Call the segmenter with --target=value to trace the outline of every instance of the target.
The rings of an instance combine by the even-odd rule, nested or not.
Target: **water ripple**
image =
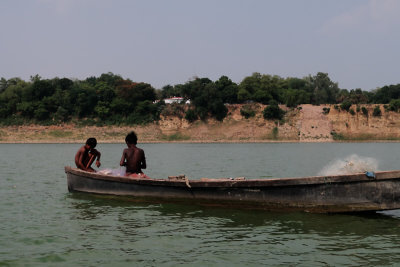
[[[129,198],[68,193],[63,166],[73,164],[73,157],[79,145],[2,145],[0,147],[0,217],[0,266],[175,266],[179,265],[202,266],[359,266],[395,266],[400,260],[400,211],[391,211],[362,215],[329,215],[298,213],[281,213],[205,207],[185,205],[137,203]],[[170,174],[183,173],[195,177],[219,175],[227,177],[236,176],[256,177],[271,176],[275,177],[312,175],[333,158],[340,157],[355,153],[369,157],[374,150],[374,157],[380,158],[380,168],[396,169],[398,163],[391,157],[400,151],[397,143],[385,144],[203,144],[149,144],[144,146],[151,167],[148,172],[152,177],[165,177]],[[104,152],[103,167],[114,168],[120,156],[122,145],[100,144],[100,149]]]

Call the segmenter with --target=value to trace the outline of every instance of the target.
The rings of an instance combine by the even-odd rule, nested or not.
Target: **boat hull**
[[[245,208],[279,211],[287,211],[296,210],[323,213],[371,211],[395,209],[400,208],[400,171],[377,172],[375,178],[369,178],[363,173],[358,174],[320,177],[290,178],[241,180],[223,178],[217,179],[183,180],[153,179],[135,179],[124,177],[104,175],[82,171],[71,167],[65,167],[69,191],[125,196],[129,196],[139,200],[162,202],[171,202],[192,203],[204,205],[240,207]]]

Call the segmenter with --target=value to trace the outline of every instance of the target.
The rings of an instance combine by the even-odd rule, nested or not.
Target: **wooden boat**
[[[344,175],[306,177],[300,178],[248,179],[242,178],[228,178],[212,179],[206,178],[190,180],[183,176],[174,176],[167,179],[141,179],[92,173],[69,167],[65,167],[69,191],[125,196],[129,196],[141,201],[172,202],[189,203],[219,206],[226,206],[279,211],[289,211],[296,210],[323,213],[373,211],[395,209],[400,209],[400,171],[385,171],[373,173],[369,175],[363,173]]]

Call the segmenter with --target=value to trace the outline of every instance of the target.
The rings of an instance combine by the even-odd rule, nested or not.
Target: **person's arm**
[[[77,152],[75,156],[75,163],[78,168],[84,170],[86,170],[86,166],[84,166],[83,161],[83,155],[84,153],[83,148],[80,148]]]
[[[125,149],[122,154],[122,156],[120,162],[120,166],[125,166],[126,165],[125,160],[126,156],[125,158]]]
[[[96,166],[99,167],[101,166],[100,160],[101,154],[98,150],[95,150],[97,158],[96,162]]]
[[[142,149],[141,153],[142,151],[142,158],[141,165],[141,169],[146,169],[147,167],[145,155],[144,151]]]
[[[86,170],[90,170],[91,169],[91,165],[94,161],[96,157],[97,156],[93,154],[89,154],[89,159],[87,165],[85,166]]]

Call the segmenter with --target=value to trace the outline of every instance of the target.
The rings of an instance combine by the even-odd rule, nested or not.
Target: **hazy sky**
[[[340,88],[369,90],[386,85],[400,83],[400,0],[170,0],[0,0],[0,77],[8,78],[19,77],[25,80],[38,73],[42,78],[64,77],[82,79],[111,71],[136,82],[146,82],[157,88],[186,82],[195,76],[209,78],[214,81],[224,74],[237,83],[254,72],[275,75],[300,78],[320,72],[327,72],[332,81],[338,82]]]

